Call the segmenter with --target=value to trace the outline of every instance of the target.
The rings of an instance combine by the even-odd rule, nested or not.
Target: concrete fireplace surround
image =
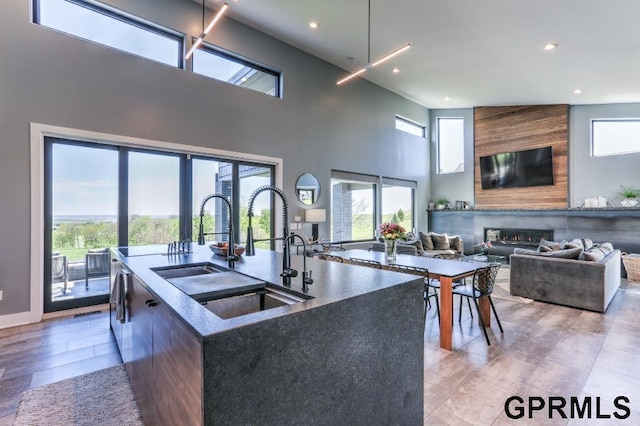
[[[464,241],[464,250],[466,254],[479,250],[473,246],[483,241],[485,228],[513,228],[552,229],[555,241],[570,240],[577,238],[588,238],[596,242],[611,242],[614,248],[630,253],[640,253],[640,209],[564,209],[542,210],[449,210],[429,212],[429,231],[452,234],[459,234]],[[507,251],[495,254],[510,255],[513,249],[506,247],[496,247],[498,251]]]

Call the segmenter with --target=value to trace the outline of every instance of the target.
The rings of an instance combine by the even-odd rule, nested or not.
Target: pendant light
[[[202,10],[203,30],[198,38],[193,44],[191,48],[185,56],[186,61],[191,57],[194,52],[203,41],[206,36],[230,6],[225,2],[222,6],[218,11],[209,24],[206,28],[204,27],[205,7],[205,0],[203,0],[202,5]]]
[[[411,43],[407,43],[407,44],[391,52],[372,63],[371,60],[371,0],[368,0],[368,48],[367,65],[357,71],[338,81],[336,84],[339,85],[348,81],[374,67],[409,49],[411,47]]]

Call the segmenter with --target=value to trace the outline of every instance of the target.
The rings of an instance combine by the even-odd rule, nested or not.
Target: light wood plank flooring
[[[602,401],[602,413],[613,413],[612,400],[622,394],[630,399],[631,415],[624,424],[640,426],[640,285],[623,283],[605,315],[537,302],[523,304],[501,299],[494,300],[506,333],[500,334],[495,321],[489,335],[493,345],[487,346],[475,319],[471,319],[465,302],[462,323],[454,322],[454,352],[439,349],[437,320],[434,309],[429,309],[425,334],[425,425],[520,425],[543,424],[562,425],[585,424],[585,422],[558,418],[551,420],[542,416],[532,419],[511,420],[504,414],[504,402],[510,396],[559,396],[570,397],[599,396]],[[91,315],[59,318],[32,325],[0,330],[0,426],[12,424],[21,394],[26,389],[94,371],[121,363],[114,340],[109,331],[108,312]],[[598,425],[617,424],[615,420],[595,420]]]

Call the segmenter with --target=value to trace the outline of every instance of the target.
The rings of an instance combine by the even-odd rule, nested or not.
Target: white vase
[[[633,207],[639,202],[635,199],[631,198],[626,198],[621,201],[621,205],[624,207]]]
[[[397,247],[397,240],[392,240],[386,239],[384,240],[385,246],[385,256],[387,260],[394,260],[396,259]]]

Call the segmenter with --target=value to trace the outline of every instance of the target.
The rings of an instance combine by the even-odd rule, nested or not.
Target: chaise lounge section
[[[621,279],[621,250],[613,250],[600,260],[585,260],[583,255],[581,259],[575,258],[565,258],[547,253],[540,254],[516,252],[510,256],[510,291],[512,295],[598,312],[605,312],[620,285]]]

